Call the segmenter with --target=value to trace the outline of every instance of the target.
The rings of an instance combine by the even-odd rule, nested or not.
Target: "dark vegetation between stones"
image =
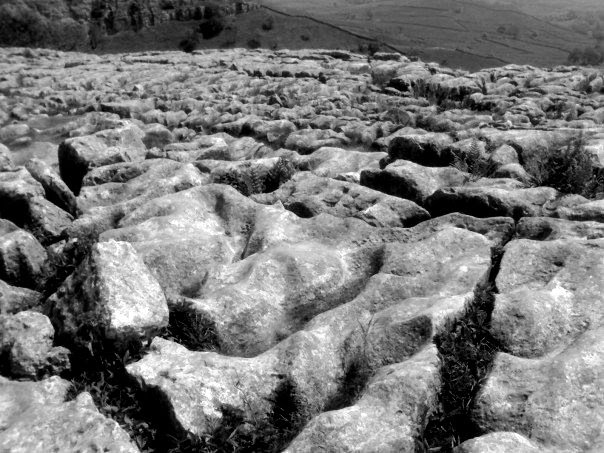
[[[490,333],[490,322],[497,290],[495,283],[504,249],[497,247],[492,250],[492,262],[488,280],[476,288],[463,316],[448,320],[443,330],[434,337],[441,361],[441,379],[443,383],[439,396],[439,406],[437,412],[431,415],[424,432],[416,446],[417,453],[440,452],[452,452],[455,447],[464,441],[482,434],[472,421],[471,412],[474,400],[492,366],[496,354],[502,348]]]
[[[133,344],[118,348],[109,342],[98,342],[90,332],[88,347],[78,347],[58,339],[57,344],[64,344],[72,350],[70,371],[64,377],[72,382],[66,401],[74,400],[80,392],[89,392],[100,412],[114,420],[127,432],[142,452],[194,453],[261,452],[279,452],[293,439],[310,417],[303,408],[294,383],[287,378],[283,378],[273,394],[271,401],[273,408],[269,415],[253,414],[250,421],[241,410],[230,406],[221,407],[223,415],[222,423],[205,436],[191,436],[176,431],[170,418],[171,411],[168,406],[157,411],[158,403],[162,406],[161,398],[151,389],[141,390],[140,386],[126,373],[125,365],[143,358],[148,345]],[[170,315],[170,328],[161,336],[181,342],[184,346],[199,350],[215,349],[208,343],[203,345],[197,340],[197,345],[188,343],[186,330],[192,327],[183,323],[180,314]],[[83,332],[80,337],[87,335]]]
[[[604,173],[596,164],[595,158],[590,152],[586,150],[584,136],[581,134],[571,140],[564,146],[551,150],[544,156],[533,156],[524,162],[524,166],[532,177],[534,185],[552,187],[565,194],[579,194],[589,198],[595,198],[604,193]]]
[[[265,172],[253,167],[248,172],[232,170],[220,175],[216,178],[215,182],[230,185],[242,194],[246,196],[262,193],[270,193],[277,189],[281,185],[291,179],[295,171],[294,165],[287,159],[281,157],[273,168]]]

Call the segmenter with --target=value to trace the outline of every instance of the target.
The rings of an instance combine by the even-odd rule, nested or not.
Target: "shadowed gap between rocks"
[[[418,440],[416,447],[416,453],[441,452],[452,452],[455,447],[464,441],[482,434],[472,419],[471,412],[473,402],[492,366],[496,354],[503,349],[490,332],[491,315],[494,308],[495,295],[498,291],[495,284],[495,280],[499,272],[504,244],[493,248],[491,268],[487,280],[476,288],[472,299],[461,317],[448,320],[443,330],[435,335],[434,342],[438,349],[441,362],[441,379],[443,383],[439,396],[439,407],[430,417],[423,434]]]

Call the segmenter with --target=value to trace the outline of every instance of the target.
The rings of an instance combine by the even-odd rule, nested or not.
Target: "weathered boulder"
[[[221,424],[229,410],[240,411],[245,421],[263,419],[276,409],[277,400],[275,396],[285,384],[299,414],[317,414],[332,401],[351,396],[345,394],[345,376],[360,359],[374,369],[406,360],[429,344],[432,334],[442,328],[447,317],[461,315],[473,288],[485,279],[490,267],[490,241],[478,234],[444,225],[435,231],[401,232],[403,236],[397,236],[398,230],[366,228],[351,243],[375,244],[406,239],[408,243],[392,243],[385,254],[381,272],[371,277],[362,291],[351,301],[317,315],[302,328],[267,351],[252,358],[240,358],[205,352],[192,352],[172,342],[158,338],[153,341],[150,352],[138,362],[128,365],[127,369],[145,391],[161,393],[162,398],[156,399],[158,412],[168,410],[174,430],[198,435],[208,433]],[[416,389],[434,389],[425,394],[435,398],[436,387],[430,383],[439,375],[434,367],[423,381],[418,377]],[[419,434],[415,416],[409,414],[409,427],[399,438]],[[390,423],[398,419],[392,406],[385,410],[392,416],[385,421],[392,436],[397,436]],[[333,222],[324,214],[324,233],[330,232]],[[254,318],[263,316],[262,312],[251,315],[246,323],[254,324]],[[332,240],[340,241],[346,238],[337,230]],[[391,385],[401,389],[388,379],[389,374],[386,370],[382,376]],[[225,305],[224,310],[236,309],[237,303]],[[422,372],[411,365],[410,376]],[[398,377],[407,376],[403,363]],[[433,354],[427,362],[438,364]],[[232,285],[235,290],[239,284],[235,280]]]
[[[468,230],[482,235],[488,239],[496,246],[502,246],[508,242],[516,232],[516,226],[514,220],[508,217],[502,217],[480,218],[458,213],[453,213],[434,218],[423,222],[413,227],[413,231],[418,231],[426,232],[430,231],[435,232],[448,226],[452,226]]]
[[[308,453],[323,449],[330,451],[349,452],[415,452],[415,447],[419,434],[423,431],[426,418],[436,407],[438,390],[440,386],[439,360],[435,347],[431,346],[406,361],[381,368],[371,379],[359,401],[354,405],[334,411],[325,412],[314,418],[284,451],[286,453]]]
[[[542,358],[529,359],[516,357],[502,352],[496,356],[493,368],[477,397],[474,409],[474,418],[483,432],[504,431],[515,431],[553,451],[598,451],[591,449],[602,445],[604,420],[604,393],[602,389],[604,362],[604,332],[601,327],[587,330],[570,345]]]
[[[43,285],[45,274],[45,264],[47,257],[46,251],[33,235],[12,225],[15,229],[2,227],[11,223],[6,221],[0,221],[0,278],[13,285],[31,288],[37,288]]]
[[[167,144],[160,149],[151,149],[147,155],[148,158],[163,158],[185,163],[205,159],[233,160],[229,152],[229,145],[222,135],[217,134],[215,135],[202,136],[190,142],[176,143]]]
[[[26,168],[36,181],[40,183],[44,189],[46,199],[53,203],[73,216],[78,214],[76,197],[61,178],[43,161],[34,158],[29,160],[26,164]]]
[[[155,104],[153,99],[132,99],[128,100],[124,100],[112,102],[104,102],[100,103],[100,110],[103,112],[113,113],[122,118],[136,118],[145,112],[155,108]]]
[[[554,240],[542,242],[522,239],[513,241],[506,246],[496,283],[498,291],[492,316],[492,333],[510,353],[524,357],[541,356],[562,346],[566,346],[587,329],[597,328],[603,323],[604,289],[604,239],[584,240]]]
[[[13,315],[0,315],[0,359],[2,374],[17,378],[39,379],[49,375],[59,374],[70,367],[68,349],[61,347],[53,347],[54,335],[54,330],[50,321],[45,315],[32,311],[23,311]]]
[[[412,226],[421,221],[429,218],[428,213],[422,208],[410,201],[391,196],[356,184],[320,177],[304,172],[299,172],[292,179],[277,190],[269,194],[255,195],[254,199],[262,203],[272,204],[280,200],[285,207],[301,217],[311,217],[323,212],[342,217],[354,217],[359,218],[374,226]]]
[[[183,164],[168,160],[155,159],[138,163],[126,163],[103,167],[93,170],[86,181],[97,185],[84,187],[78,199],[78,205],[83,212],[82,216],[71,225],[67,232],[70,237],[89,238],[95,238],[104,231],[115,228],[120,220],[124,216],[151,199],[208,183],[210,179],[210,175],[202,175],[192,164]]]
[[[589,201],[571,206],[562,206],[557,208],[554,215],[564,219],[582,221],[595,221],[604,223],[604,199]]]
[[[386,156],[386,153],[376,152],[366,152],[347,150],[339,148],[328,147],[324,147],[315,151],[311,154],[300,157],[294,160],[298,168],[303,171],[310,171],[318,176],[334,178],[341,174],[350,173],[356,173],[366,169],[378,169],[380,160]]]
[[[274,120],[270,121],[265,121],[253,123],[252,128],[257,138],[264,139],[275,146],[282,146],[285,142],[290,134],[297,130],[296,126],[291,121],[285,120]]]
[[[4,218],[12,221],[21,227],[28,221],[28,206],[31,199],[38,197],[43,197],[45,193],[44,188],[31,175],[24,167],[18,167],[13,171],[8,171],[0,172],[0,218]]]
[[[0,281],[0,314],[12,314],[38,307],[42,304],[42,294],[36,291],[26,288],[12,286],[1,280]]]
[[[56,451],[103,451],[126,453],[136,453],[140,451],[135,447],[127,433],[114,421],[100,414],[88,393],[81,393],[75,400],[64,402],[71,384],[55,376],[40,382],[16,382],[0,377],[0,403],[3,409],[0,418],[0,450],[15,452]]]
[[[142,139],[146,134],[133,124],[124,127],[97,132],[93,135],[71,138],[64,141],[59,147],[58,154],[61,177],[74,194],[79,194],[83,177],[92,168],[121,162],[138,161],[144,160],[147,151]]]
[[[323,147],[341,147],[350,144],[350,139],[343,134],[335,132],[331,130],[315,129],[304,129],[290,133],[283,147],[297,151],[301,154],[309,154]]]
[[[543,217],[524,217],[518,223],[516,232],[518,238],[537,240],[541,241],[545,240],[568,239],[574,238],[581,239],[598,239],[604,237],[604,224],[596,221],[576,221]]]
[[[115,229],[109,230],[101,235],[101,240],[114,240],[130,242],[162,286],[167,295],[182,294],[195,294],[203,285],[209,271],[216,266],[233,262],[244,252],[249,232],[253,227],[255,212],[259,205],[240,194],[234,189],[225,185],[211,184],[155,198],[139,205],[120,220]]]
[[[424,205],[428,197],[432,195],[435,191],[442,188],[462,185],[469,180],[469,175],[453,167],[427,167],[404,160],[397,160],[382,170],[362,170],[361,175],[361,185],[395,196],[408,199],[420,205]]]
[[[118,347],[127,347],[131,341],[134,346],[157,333],[168,324],[168,308],[162,289],[131,245],[124,242],[109,241],[95,244],[89,255],[46,303],[46,312],[51,319],[58,335],[78,345],[90,341],[90,336],[97,341],[110,341]]]
[[[144,128],[145,134],[143,138],[143,142],[148,149],[154,148],[158,148],[162,149],[167,145],[174,142],[175,140],[174,136],[170,130],[161,124],[153,123]]]
[[[57,206],[46,199],[41,197],[30,199],[27,208],[28,217],[23,227],[29,231],[45,246],[57,242],[62,239],[64,230],[69,227],[74,219],[72,215]]]
[[[426,134],[399,135],[390,142],[388,149],[388,154],[391,161],[400,159],[414,162],[421,165],[432,166],[446,166],[451,164],[454,160],[455,155],[451,148],[454,141],[448,134],[442,133],[430,133]]]
[[[546,187],[526,188],[487,186],[480,187],[482,180],[474,185],[440,189],[431,195],[426,201],[426,207],[433,216],[441,215],[453,212],[459,212],[479,217],[507,216],[516,219],[529,216],[541,216],[550,213],[543,207],[549,202],[557,198],[558,193],[555,189]]]
[[[14,164],[11,157],[11,153],[9,148],[4,145],[0,144],[0,171],[10,171],[14,170]]]
[[[495,432],[483,435],[479,437],[465,441],[460,445],[454,449],[454,453],[505,453],[509,452],[526,453],[546,453],[552,451],[541,444],[534,442],[516,432],[503,432]]]

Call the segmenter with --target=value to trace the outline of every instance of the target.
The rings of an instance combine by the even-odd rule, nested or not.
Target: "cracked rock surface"
[[[0,344],[0,451],[45,451],[178,452],[182,451],[387,452],[598,452],[604,444],[604,298],[604,193],[590,180],[573,191],[549,178],[538,164],[548,156],[577,146],[589,156],[589,170],[596,180],[604,174],[604,93],[596,88],[603,75],[596,69],[561,67],[548,70],[514,65],[471,73],[384,53],[373,61],[350,52],[323,50],[277,51],[232,49],[191,53],[161,52],[96,56],[77,53],[9,48],[0,50]],[[456,386],[471,389],[459,397],[465,406],[447,407],[447,390]],[[468,429],[454,431],[442,421],[453,415]],[[477,362],[475,354],[484,352],[487,338],[489,363]],[[449,379],[461,369],[467,374],[459,385]],[[456,345],[452,358],[443,338]]]

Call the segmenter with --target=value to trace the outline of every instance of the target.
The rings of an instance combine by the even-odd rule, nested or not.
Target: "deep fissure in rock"
[[[438,349],[441,362],[441,376],[442,384],[439,396],[439,408],[430,417],[422,438],[418,440],[416,447],[417,453],[434,452],[452,452],[454,447],[466,440],[482,434],[472,420],[472,404],[492,366],[496,353],[501,351],[501,347],[490,332],[490,322],[497,290],[495,280],[499,271],[503,251],[503,247],[495,247],[492,252],[492,263],[487,281],[477,286],[472,299],[462,316],[448,320],[444,329],[433,338]]]

